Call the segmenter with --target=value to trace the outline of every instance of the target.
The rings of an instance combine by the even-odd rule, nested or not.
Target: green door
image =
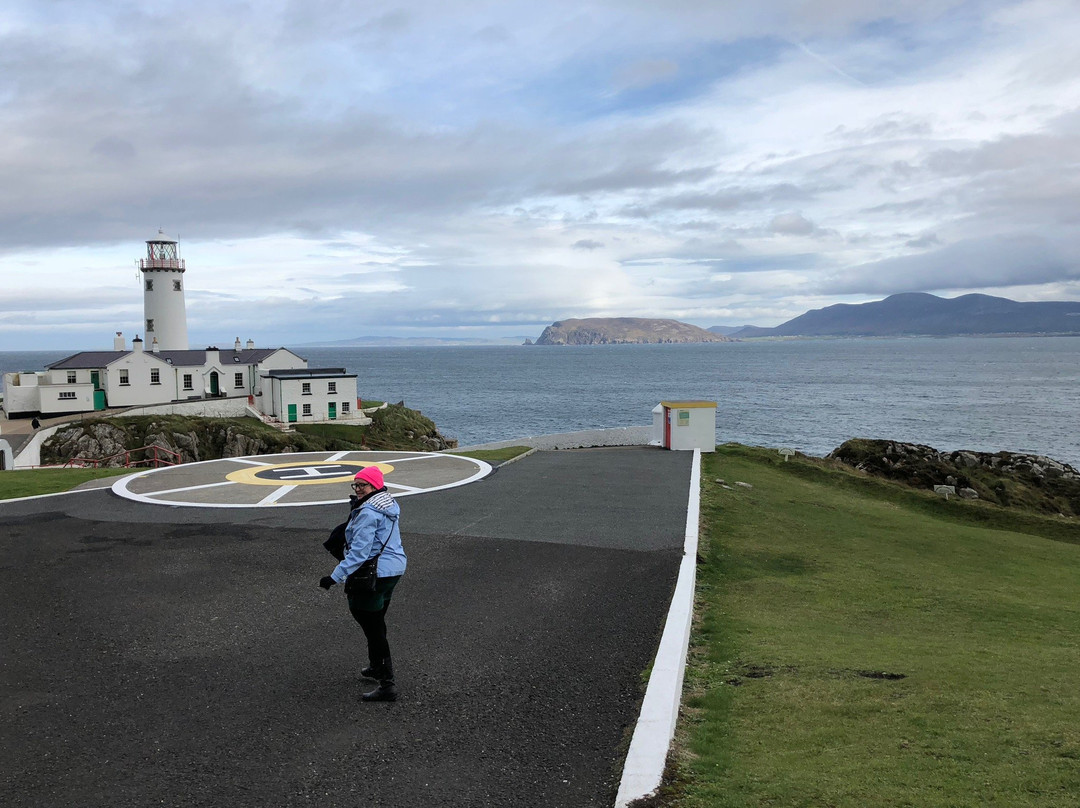
[[[288,423],[295,423],[297,420],[297,405],[293,404],[288,404]]]
[[[217,372],[211,372],[210,377],[210,389],[211,395],[216,396],[219,394],[219,377]]]
[[[94,410],[98,411],[106,409],[107,404],[106,401],[106,394],[104,390],[98,389],[94,389]]]
[[[101,390],[100,379],[100,373],[97,371],[91,371],[91,379],[93,386],[95,390]]]
[[[336,402],[329,402],[328,407],[328,414],[329,420],[336,420]]]

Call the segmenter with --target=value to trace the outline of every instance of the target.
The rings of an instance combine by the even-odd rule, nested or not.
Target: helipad
[[[492,471],[490,464],[467,457],[436,453],[345,451],[333,453],[293,453],[222,459],[151,470],[119,479],[111,488],[119,496],[146,503],[176,506],[239,508],[345,503],[351,492],[349,485],[356,472],[365,467],[378,466],[383,473],[387,489],[398,497],[455,487],[482,479]]]

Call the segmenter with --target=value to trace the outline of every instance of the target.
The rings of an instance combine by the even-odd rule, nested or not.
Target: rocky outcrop
[[[178,454],[182,463],[228,457],[237,457],[274,452],[288,453],[306,449],[306,441],[299,436],[288,437],[275,435],[259,436],[233,423],[214,424],[212,419],[204,419],[210,424],[203,428],[195,427],[182,430],[170,429],[164,425],[152,422],[143,429],[136,423],[122,423],[119,419],[115,422],[100,421],[74,425],[59,430],[42,446],[42,463],[47,464],[60,464],[76,458],[99,460],[103,466],[120,467],[152,455],[152,451],[138,452],[129,459],[124,453],[153,446]]]
[[[730,342],[730,338],[713,333],[699,327],[673,320],[637,318],[590,318],[586,319],[570,319],[556,322],[546,328],[538,339],[536,345],[650,344],[663,343],[697,343]]]
[[[457,441],[441,435],[433,422],[419,411],[405,407],[403,401],[385,407],[372,414],[372,424],[365,439],[371,448],[389,448],[425,451],[439,451],[457,447]]]
[[[1049,513],[1080,516],[1080,472],[1070,465],[1044,456],[1007,452],[988,453],[964,450],[940,452],[929,446],[882,440],[854,439],[845,442],[828,456],[870,474],[904,482],[915,487],[932,489],[936,486],[953,486],[960,498],[988,500],[1005,506],[1018,505]]]
[[[253,418],[200,418],[181,416],[138,416],[79,422],[60,429],[42,446],[42,463],[60,465],[76,458],[98,461],[107,466],[120,467],[151,458],[153,451],[136,451],[154,446],[177,454],[183,463],[225,458],[280,453],[374,449],[436,451],[456,447],[456,442],[441,435],[432,420],[401,404],[383,406],[374,412],[369,426],[338,425],[328,430],[308,430],[283,433]]]

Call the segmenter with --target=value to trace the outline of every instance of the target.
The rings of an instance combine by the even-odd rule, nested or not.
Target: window
[[[234,387],[239,388],[244,388],[244,373],[234,373]]]
[[[146,321],[146,332],[154,332],[154,319],[149,317]]]
[[[153,280],[148,278],[145,282],[145,291],[153,291]]]
[[[64,400],[72,400],[76,398],[76,393],[72,391],[65,391],[59,393],[58,398]]]
[[[336,382],[328,382],[327,392],[331,394],[336,394]]]
[[[183,374],[183,390],[193,390],[193,378],[192,374]]]
[[[72,384],[76,383],[77,379],[76,372],[74,371],[67,371],[67,383]]]
[[[350,412],[350,401],[343,401],[341,404],[341,413],[346,414]]]
[[[156,385],[160,385],[160,370],[156,368],[152,368],[150,371],[150,380],[151,384]]]
[[[119,384],[122,386],[129,385],[129,373],[127,369],[119,369]]]
[[[306,382],[302,384],[302,395],[311,395],[311,384]],[[309,406],[308,404],[304,406]]]
[[[176,291],[181,291],[182,287],[181,286],[181,281],[179,280],[174,280],[173,283],[173,290]]]
[[[312,404],[304,404],[302,407],[302,416],[311,416],[312,412]]]

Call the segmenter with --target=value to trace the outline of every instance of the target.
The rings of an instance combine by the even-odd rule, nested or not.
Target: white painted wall
[[[70,384],[39,386],[39,405],[37,409],[44,415],[48,415],[79,412],[88,412],[94,410],[94,388],[91,383],[74,385]],[[75,393],[75,398],[61,398],[61,393],[71,393]]]
[[[41,465],[41,447],[43,442],[54,434],[62,427],[68,424],[62,424],[38,430],[23,447],[14,459],[14,468],[30,468]]]
[[[308,367],[307,361],[298,356],[287,349],[281,348],[256,365],[253,382],[252,394],[257,395],[261,394],[270,395],[270,391],[266,383],[266,372],[271,370],[303,369]]]
[[[105,370],[102,379],[102,385],[105,390],[109,407],[119,407],[170,402],[176,397],[175,386],[175,376],[173,367],[152,353],[134,351],[110,363]],[[157,369],[160,382],[154,385],[151,381],[151,369]],[[123,386],[120,382],[122,370],[127,370],[128,384]]]
[[[40,400],[39,380],[37,374],[32,373],[13,372],[4,374],[4,408],[6,413],[35,412],[39,410]]]
[[[185,350],[189,348],[188,341],[183,273],[178,269],[148,269],[143,269],[145,333],[147,345],[151,345],[156,336],[160,350]],[[149,328],[149,320],[153,320],[153,329]],[[151,290],[146,288],[148,282],[152,284]],[[174,288],[174,283],[179,283],[179,290]]]
[[[699,449],[704,452],[714,452],[716,440],[715,435],[716,413],[715,407],[695,407],[681,408],[675,407],[670,410],[671,426],[671,450],[690,450]],[[680,413],[684,413],[686,417],[680,420]]]
[[[133,408],[111,417],[122,417],[144,415],[183,415],[200,417],[247,417],[247,396],[232,398],[219,398],[178,402]]]

